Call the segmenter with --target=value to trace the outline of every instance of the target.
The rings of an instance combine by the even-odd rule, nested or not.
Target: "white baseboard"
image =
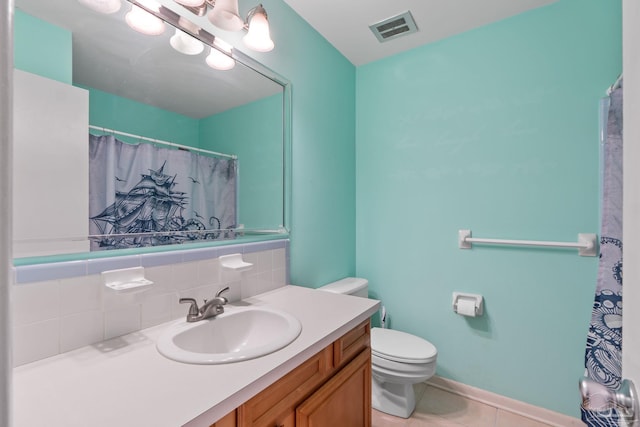
[[[526,403],[474,387],[455,381],[435,376],[426,382],[432,386],[464,397],[473,400],[547,424],[556,427],[584,427],[585,425],[580,419]]]

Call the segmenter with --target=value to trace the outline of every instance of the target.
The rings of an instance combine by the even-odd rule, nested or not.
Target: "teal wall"
[[[428,339],[438,348],[438,375],[573,416],[580,416],[577,383],[584,370],[584,350],[597,274],[597,258],[580,257],[575,250],[475,246],[470,250],[458,250],[457,229],[470,229],[476,237],[576,241],[579,232],[598,233],[598,185],[599,169],[598,102],[621,71],[621,1],[562,0],[554,4],[356,69],[357,73],[356,211],[357,274],[370,280],[371,294],[382,299],[389,313],[391,326]],[[481,318],[465,318],[452,313],[452,291],[484,294],[487,312]]]
[[[91,88],[86,88],[89,92],[89,120],[90,124],[133,134],[189,146],[197,146],[199,139],[199,120],[108,93]],[[137,142],[134,140],[119,136],[120,139],[130,142]]]
[[[16,9],[14,23],[14,64],[15,68],[69,84],[72,82],[72,52],[71,45],[72,41],[71,34],[68,30],[61,28],[22,12]]]
[[[355,273],[355,67],[281,0],[264,0],[263,4],[269,15],[271,34],[276,46],[272,52],[263,54],[247,51],[245,52],[292,81],[292,155],[291,260],[291,283],[314,287]],[[255,6],[255,1],[240,0],[241,14]],[[235,45],[243,49],[242,43],[238,41]]]
[[[200,147],[224,153],[232,153],[238,156],[240,172],[239,222],[249,229],[271,229],[283,224],[283,126],[283,95],[276,95],[202,119],[199,125]]]
[[[579,232],[598,232],[598,98],[621,70],[620,0],[562,0],[550,6],[361,67],[357,69],[281,0],[265,0],[276,48],[268,54],[246,52],[292,82],[292,169],[291,283],[314,287],[354,273],[370,279],[372,295],[382,298],[389,311],[391,326],[428,338],[439,348],[439,375],[577,417],[577,380],[582,374],[584,344],[596,279],[597,259],[578,257],[574,251],[478,246],[471,250],[457,249],[457,229],[470,227],[476,236],[573,241]],[[451,294],[454,290],[482,293],[486,299],[486,316],[474,320],[452,314]],[[255,2],[241,0],[241,11],[247,11]]]
[[[90,123],[106,128],[215,151],[238,155],[240,169],[239,222],[249,229],[272,229],[283,224],[282,212],[283,208],[283,155],[282,148],[283,134],[282,121],[283,95],[276,95],[202,119],[191,118],[91,88],[87,88],[90,93]],[[136,142],[135,138],[119,137],[123,141]]]
[[[199,121],[194,119],[104,92],[91,88],[83,87],[90,91],[90,124],[188,145],[197,145],[199,138]],[[66,29],[56,26],[16,9],[14,31],[14,57],[16,68],[65,83],[72,84],[72,33]]]

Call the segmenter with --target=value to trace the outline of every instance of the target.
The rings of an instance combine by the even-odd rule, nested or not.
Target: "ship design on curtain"
[[[234,237],[235,219],[235,160],[212,158],[182,151],[155,147],[146,147],[141,150],[151,152],[151,157],[139,152],[141,148],[125,144],[112,137],[92,137],[91,152],[93,168],[90,172],[90,219],[92,239],[92,250],[116,249],[182,243],[200,240],[228,239]],[[160,166],[138,174],[139,178],[135,184],[127,186],[128,180],[136,175],[135,170],[128,169],[133,165],[142,167],[160,158],[164,158]],[[93,197],[94,190],[104,186],[94,180],[112,182],[112,194],[106,197]],[[180,166],[188,165],[190,170],[173,174],[169,174],[170,162],[176,156],[181,157],[174,160]],[[122,162],[127,168],[125,180],[118,175],[122,168]],[[97,148],[100,144],[113,146],[106,149]],[[193,199],[199,199],[198,207],[194,206]],[[219,206],[225,200],[230,206]],[[107,156],[94,155],[103,151]],[[105,207],[106,200],[114,200]],[[183,189],[192,189],[190,195]],[[220,194],[226,197],[212,197]],[[135,153],[133,158],[129,150]],[[119,166],[111,168],[114,163]]]
[[[150,170],[148,174],[142,174],[142,180],[126,193],[116,191],[116,201],[98,215],[91,217],[101,231],[101,235],[117,235],[115,236],[101,237],[98,242],[101,247],[120,247],[143,246],[178,243],[184,240],[211,239],[217,239],[220,235],[220,220],[214,216],[209,217],[208,223],[216,231],[211,231],[199,218],[184,219],[183,214],[189,198],[182,192],[170,190],[176,185],[176,176],[167,175],[163,173],[166,162],[157,170]],[[208,230],[205,234],[191,233],[175,233],[189,231],[201,231]],[[125,234],[138,234],[144,232],[144,236],[121,236]]]

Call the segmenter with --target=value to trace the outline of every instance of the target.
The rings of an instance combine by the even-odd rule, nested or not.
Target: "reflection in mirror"
[[[167,15],[154,36],[137,33],[126,23],[133,6],[124,0],[117,11],[106,14],[87,7],[84,0],[16,0],[15,53],[16,76],[15,101],[14,256],[27,257],[86,252],[92,239],[92,249],[104,249],[105,237],[91,235],[124,231],[123,223],[135,224],[127,232],[145,233],[154,229],[154,238],[140,234],[129,238],[140,246],[240,238],[248,235],[284,232],[284,164],[287,100],[285,94],[286,81],[241,53],[232,51],[232,47],[162,6]],[[125,143],[97,163],[111,167],[121,149],[144,146],[151,152],[151,162],[136,170],[112,172],[107,184],[89,187],[94,168],[89,167],[88,133]],[[165,152],[210,159],[224,166],[206,166],[229,178],[234,174],[234,188],[209,187],[198,195],[190,189],[208,178],[189,171],[180,173],[168,164]],[[202,200],[212,198],[215,211],[205,213]],[[105,199],[101,208],[89,208],[89,199]],[[180,234],[178,239],[164,239],[166,230]],[[224,219],[220,213],[221,200],[225,198]],[[186,200],[199,202],[193,208]],[[135,211],[138,221],[130,220]],[[97,2],[109,6],[114,2]],[[224,198],[213,194],[224,192]],[[126,247],[116,243],[113,248]]]

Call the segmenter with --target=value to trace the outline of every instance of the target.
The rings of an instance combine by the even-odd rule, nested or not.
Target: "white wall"
[[[13,256],[17,258],[89,251],[88,231],[89,203],[88,139],[89,94],[86,90],[16,69],[14,79],[13,218]]]
[[[246,298],[284,286],[287,282],[287,240],[191,250],[117,257],[86,261],[86,274],[63,274],[67,277],[56,278],[56,274],[66,267],[72,272],[78,262],[61,263],[45,272],[47,265],[16,267],[17,283],[13,287],[13,365],[18,366],[140,330],[186,316],[188,306],[177,302],[181,298],[194,298],[199,301],[212,298],[219,289],[229,285],[230,289],[225,295],[231,302]],[[145,267],[145,277],[155,282],[148,291],[134,295],[118,294],[104,286],[101,271],[140,266]],[[221,254],[242,253],[245,261],[254,264],[250,270],[240,273],[231,272],[221,267],[218,258]]]

